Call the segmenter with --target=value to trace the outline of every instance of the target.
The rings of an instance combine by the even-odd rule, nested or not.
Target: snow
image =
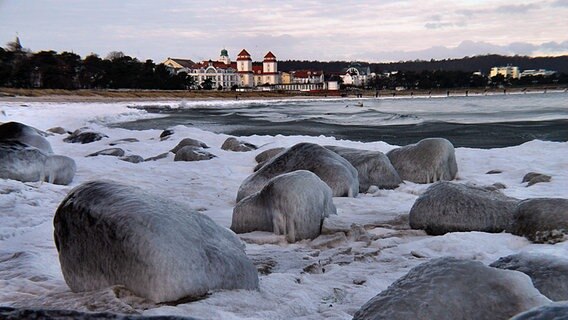
[[[127,108],[127,103],[24,103],[0,102],[0,122],[17,121],[44,130],[58,126],[70,131],[87,126],[110,137],[88,144],[71,144],[62,142],[64,135],[47,136],[55,154],[71,157],[78,165],[74,181],[67,186],[0,179],[0,305],[23,307],[59,307],[86,311],[90,309],[124,312],[124,304],[145,315],[186,315],[198,318],[249,319],[331,318],[348,320],[366,302],[418,264],[438,257],[449,256],[478,260],[487,265],[504,256],[521,252],[538,252],[564,257],[568,254],[568,242],[554,244],[532,244],[524,238],[505,233],[493,234],[478,232],[452,233],[441,236],[427,236],[424,232],[404,229],[404,221],[414,201],[429,186],[408,182],[394,190],[372,190],[355,198],[333,198],[338,214],[332,224],[349,231],[345,234],[328,234],[313,240],[288,243],[279,236],[262,232],[242,235],[248,255],[261,270],[259,290],[216,291],[203,300],[173,305],[149,305],[127,296],[120,296],[121,304],[97,297],[102,293],[93,293],[90,300],[83,294],[72,293],[63,278],[53,238],[53,216],[58,205],[72,188],[87,181],[104,178],[139,187],[153,194],[180,202],[210,217],[221,226],[230,227],[237,191],[242,181],[251,174],[256,164],[254,157],[266,149],[291,146],[297,143],[304,142],[380,151],[385,153],[396,147],[382,142],[366,143],[342,140],[324,136],[254,136],[237,138],[263,147],[254,152],[234,152],[222,150],[220,146],[229,136],[183,126],[174,127],[174,135],[162,142],[159,137],[162,130],[147,130],[137,131],[107,127],[113,122],[160,116],[137,109]],[[499,182],[508,186],[502,191],[508,196],[522,199],[540,197],[567,197],[568,190],[568,142],[548,142],[535,140],[519,146],[497,149],[455,148],[458,167],[457,182],[484,186]],[[207,161],[189,162],[174,162],[171,152],[166,159],[135,164],[110,156],[84,157],[89,154],[109,147],[109,141],[134,137],[140,141],[121,144],[127,155],[138,155],[148,158],[170,151],[182,138],[193,138],[204,142],[217,157]],[[539,183],[529,187],[520,180],[530,171],[551,175],[550,183]],[[174,102],[159,104],[184,107],[184,103]],[[214,102],[205,100],[202,105],[214,107]],[[502,174],[485,174],[491,170],[501,170]]]

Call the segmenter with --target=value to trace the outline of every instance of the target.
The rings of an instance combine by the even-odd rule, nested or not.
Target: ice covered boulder
[[[140,142],[138,139],[134,138],[122,138],[124,139],[119,139],[111,141],[109,144],[111,146],[113,146],[121,144],[126,144],[131,143]]]
[[[337,212],[332,200],[332,192],[329,186],[313,173],[305,170],[299,170],[289,173],[280,175],[270,180],[262,190],[241,200],[233,210],[231,229],[237,233],[243,233],[255,231],[266,231],[285,236],[289,243],[304,239],[313,239],[320,235],[324,218]]]
[[[72,182],[76,171],[76,165],[74,160],[68,157],[59,155],[47,154],[37,148],[16,142],[0,141],[0,178],[16,180],[24,182],[31,182],[44,181],[55,184],[66,185]]]
[[[286,150],[286,148],[280,147],[276,148],[268,149],[258,154],[255,158],[255,161],[259,164],[254,168],[254,172],[258,171],[266,162],[273,158],[277,155],[285,150]]]
[[[498,191],[492,191],[485,188],[460,184],[446,181],[441,181],[430,186],[414,203],[409,214],[409,222],[412,229],[422,229],[432,235],[439,235],[451,232],[480,231],[485,232],[501,232],[509,228],[513,220],[513,213],[519,200],[504,195]]]
[[[450,319],[474,320],[481,319],[509,319],[510,317],[534,307],[550,303],[548,299],[537,291],[532,284],[530,278],[523,273],[507,270],[503,270],[489,267],[478,261],[460,260],[448,257],[431,260],[414,268],[383,291],[363,305],[355,314],[353,319],[387,319],[391,320],[424,319],[435,319],[439,320]]]
[[[523,183],[528,182],[527,187],[531,186],[538,183],[546,182],[550,182],[552,178],[551,176],[539,173],[533,172],[529,172],[523,177],[522,182]]]
[[[458,170],[454,148],[451,142],[442,138],[428,138],[422,140],[415,144],[405,146],[391,150],[386,155],[403,180],[419,183],[430,183],[443,180],[449,181],[455,178]]]
[[[568,302],[560,302],[558,303],[554,303],[538,307],[533,308],[527,311],[520,313],[509,320],[564,320],[568,319]]]
[[[0,141],[11,142],[16,142],[32,147],[34,147],[46,154],[50,154],[53,153],[50,143],[46,140],[44,136],[40,130],[18,122],[9,122],[0,124]]]
[[[272,178],[282,174],[298,170],[305,170],[313,172],[331,188],[334,196],[346,196],[353,197],[357,196],[359,189],[358,173],[356,169],[345,159],[333,152],[319,145],[310,143],[298,143],[270,160],[256,172],[245,179],[238,190],[237,198],[237,202],[244,198],[262,189],[268,182]]]
[[[350,162],[355,167],[358,172],[359,186],[359,192],[366,192],[372,184],[382,189],[393,189],[398,187],[403,182],[395,168],[392,165],[388,157],[380,151],[375,151],[355,149],[336,146],[324,146],[328,149],[338,154]]]
[[[202,296],[212,289],[254,289],[258,287],[258,277],[256,269],[244,253],[244,246],[233,232],[218,225],[205,215],[192,211],[182,204],[153,195],[138,188],[107,181],[95,181],[82,184],[71,191],[57,209],[54,219],[54,237],[64,278],[73,292],[96,290],[119,284],[140,296],[156,302],[172,301],[187,297]]]
[[[136,164],[136,163],[140,163],[145,161],[143,157],[139,155],[125,155],[127,156],[123,156],[119,157],[119,160]]]
[[[167,129],[163,131],[162,132],[160,135],[160,139],[161,141],[169,139],[174,133],[174,131],[170,129]]]
[[[520,202],[515,211],[511,233],[521,236],[525,236],[530,240],[537,243],[555,243],[565,241],[568,237],[568,199],[556,198],[533,198]]]
[[[210,148],[203,142],[190,138],[184,138],[170,151],[175,154],[180,150],[180,149],[184,147],[189,146],[197,148]]]
[[[545,296],[554,301],[559,301],[568,300],[568,259],[546,254],[528,253],[520,253],[501,258],[489,266],[502,269],[514,270],[522,272],[528,275],[531,279],[535,287]]]
[[[175,154],[174,161],[195,161],[208,160],[214,158],[216,156],[200,148],[197,148],[193,146],[185,146],[177,150]]]
[[[87,128],[82,128],[76,130],[63,140],[64,142],[73,143],[78,143],[83,144],[90,143],[101,140],[102,138],[109,137],[101,133],[93,131]]]
[[[256,156],[255,157],[255,161],[260,164],[261,163],[265,162],[271,159],[283,151],[287,149],[283,147],[277,147],[279,148],[274,148],[268,149],[260,153]]]
[[[102,155],[107,156],[111,156],[120,157],[125,155],[125,151],[121,148],[115,147],[111,148],[109,148],[98,151],[90,154],[85,157],[93,157]]]
[[[63,127],[57,126],[59,127],[53,127],[46,130],[47,132],[57,134],[67,134],[68,132]]]
[[[231,151],[242,152],[246,152],[254,150],[256,150],[258,147],[253,144],[243,141],[238,140],[234,137],[230,137],[225,140],[221,147],[221,149]]]

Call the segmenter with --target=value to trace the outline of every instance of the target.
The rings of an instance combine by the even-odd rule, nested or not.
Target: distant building
[[[325,82],[324,75],[323,71],[305,70],[296,70],[298,71],[282,72],[282,80],[280,84],[274,87],[279,90],[294,91],[310,91],[333,90],[338,90],[336,89],[328,89],[329,84]]]
[[[282,72],[280,73],[281,79],[281,84],[290,84],[292,81],[292,76],[291,72]]]
[[[363,86],[371,79],[373,75],[371,74],[369,66],[363,67],[360,63],[352,62],[345,70],[341,76],[340,76],[342,80],[344,85]]]
[[[232,62],[226,49],[222,49],[219,58],[215,61],[210,60],[196,63],[190,60],[169,58],[163,62],[173,73],[186,72],[195,79],[197,87],[208,79],[210,80],[214,89],[218,88],[227,89],[231,88],[235,86],[249,88],[257,87],[263,85],[274,85],[280,83],[280,75],[277,69],[277,59],[271,51],[266,54],[262,63],[253,63],[250,55],[244,48],[237,56],[236,62]]]
[[[513,66],[509,65],[508,66],[502,67],[495,67],[491,68],[489,75],[490,79],[491,78],[497,75],[502,75],[506,78],[511,78],[516,79],[520,78],[520,74],[519,69],[517,66]]]
[[[529,70],[525,70],[520,74],[520,78],[530,76],[539,76],[548,77],[553,75],[556,74],[556,71],[547,70],[543,69],[533,70],[535,69],[527,69]]]
[[[323,83],[324,81],[324,75],[323,71],[303,70],[299,70],[295,71],[291,71],[291,82],[294,83]]]
[[[276,58],[272,52],[268,52],[264,57],[262,64],[257,63],[253,64],[250,54],[244,49],[237,55],[237,72],[240,78],[240,87],[257,87],[263,85],[274,85],[280,83],[280,75],[277,69],[277,62]]]
[[[165,66],[169,68],[172,72],[177,73],[183,71],[187,72],[187,69],[191,68],[195,63],[191,60],[186,59],[170,58],[168,57],[163,63]]]

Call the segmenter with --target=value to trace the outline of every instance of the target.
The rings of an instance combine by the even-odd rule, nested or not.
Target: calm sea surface
[[[402,145],[413,143],[428,137],[442,137],[448,139],[457,147],[491,148],[517,145],[535,139],[555,141],[568,141],[568,93],[564,92],[539,93],[458,97],[418,97],[366,99],[301,99],[242,101],[182,101],[174,104],[157,106],[140,104],[134,107],[144,109],[152,113],[158,113],[160,117],[116,124],[113,126],[131,129],[164,129],[177,125],[193,126],[210,131],[240,136],[255,135],[323,135],[358,141],[384,141],[391,144]]]

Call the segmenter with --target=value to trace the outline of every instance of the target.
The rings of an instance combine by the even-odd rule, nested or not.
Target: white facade
[[[294,83],[323,83],[324,81],[324,75],[323,71],[301,70],[297,70],[299,71],[292,71],[291,74],[291,82]]]
[[[252,66],[252,60],[250,54],[244,49],[237,55],[237,70],[239,77],[239,86],[246,87],[251,87],[255,86],[254,81]]]
[[[500,67],[495,67],[491,68],[489,76],[491,78],[497,75],[502,75],[506,78],[513,78],[515,79],[520,78],[519,68],[515,66],[512,66],[508,65],[510,66]]]
[[[212,88],[215,89],[221,87],[224,89],[228,89],[235,85],[238,85],[239,79],[235,69],[228,67],[224,68],[220,67],[215,67],[214,63],[210,63],[205,66],[201,65],[197,65],[196,68],[192,68],[188,74],[194,78],[197,85],[202,84],[206,79],[210,79],[212,83]]]
[[[535,69],[527,69],[529,70],[524,70],[519,76],[520,78],[530,76],[540,76],[547,77],[556,74],[556,71],[552,71],[543,69],[533,70]]]
[[[370,71],[370,67],[363,67],[358,63],[351,63],[344,73],[344,74],[340,76],[343,82],[343,84],[347,85],[360,86],[364,86],[373,76]]]
[[[280,79],[279,74],[277,68],[277,64],[276,57],[271,53],[273,52],[268,52],[265,56],[263,62],[263,78],[262,80],[263,84],[267,84],[272,85],[280,83]]]
[[[235,85],[239,85],[239,78],[236,72],[236,64],[231,62],[227,50],[223,49],[218,60],[216,61],[205,61],[195,64],[190,68],[185,69],[187,73],[194,78],[197,89],[205,80],[210,79],[212,84],[212,89],[229,89]]]

